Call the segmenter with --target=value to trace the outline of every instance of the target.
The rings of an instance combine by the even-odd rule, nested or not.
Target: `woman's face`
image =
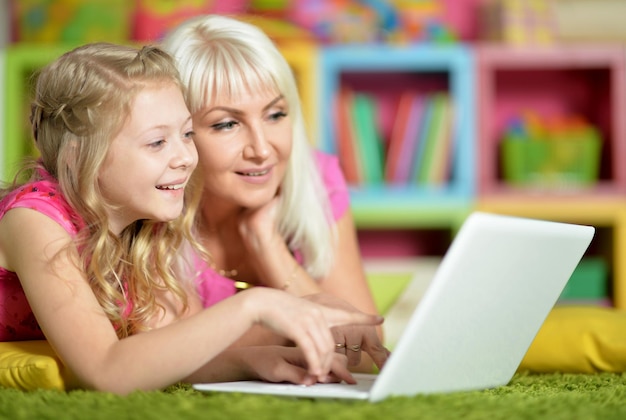
[[[199,165],[203,173],[207,203],[223,200],[245,208],[257,208],[267,203],[275,196],[284,177],[292,146],[292,124],[286,100],[280,93],[269,91],[249,92],[240,99],[233,99],[227,96],[220,96],[193,115],[194,139],[199,154]]]

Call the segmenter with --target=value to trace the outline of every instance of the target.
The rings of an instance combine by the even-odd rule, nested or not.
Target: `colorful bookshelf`
[[[348,88],[357,94],[368,94],[378,99],[381,104],[390,103],[408,89],[427,94],[442,92],[449,94],[454,105],[456,115],[453,135],[449,176],[442,185],[421,185],[417,184],[397,185],[386,183],[351,185],[352,208],[356,223],[361,228],[393,228],[448,227],[459,224],[470,210],[474,193],[474,121],[474,65],[471,51],[463,45],[437,46],[427,45],[401,46],[385,45],[362,45],[358,46],[325,46],[320,53],[320,114],[322,130],[319,147],[335,154],[338,150],[337,125],[342,122],[335,117],[338,111],[335,105],[337,94],[342,88]],[[383,110],[380,118],[384,119]]]

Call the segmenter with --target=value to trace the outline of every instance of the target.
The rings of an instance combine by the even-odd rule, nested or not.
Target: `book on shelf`
[[[341,89],[336,98],[336,117],[335,125],[337,141],[337,151],[339,160],[347,182],[350,184],[357,185],[361,183],[363,179],[360,158],[357,153],[357,149],[356,138],[352,121],[353,93],[347,89]]]
[[[445,136],[446,128],[449,123],[446,116],[446,108],[449,101],[447,95],[438,93],[430,96],[427,101],[426,110],[421,132],[421,137],[418,150],[415,160],[415,168],[413,178],[416,183],[420,185],[431,185],[436,184],[433,179],[433,174],[440,170],[442,156],[436,152],[439,147],[443,147],[442,143],[445,143]]]
[[[396,110],[394,121],[388,143],[385,161],[385,181],[391,183],[395,181],[395,175],[397,171],[397,166],[401,156],[402,144],[406,127],[409,122],[413,96],[411,92],[405,91],[400,96]]]
[[[356,155],[361,158],[361,164],[363,181],[368,184],[378,184],[382,183],[384,179],[383,168],[383,154],[384,152],[379,132],[376,104],[374,99],[367,94],[359,93],[354,93],[352,103],[352,113],[357,149]]]
[[[409,141],[407,137],[410,132],[414,130],[416,125],[412,113],[415,98],[417,93],[410,91],[404,91],[399,98],[397,107],[391,132],[389,139],[385,161],[385,181],[388,183],[399,183],[399,172],[401,163],[405,165],[405,157],[402,153],[406,153],[405,148],[405,141]]]
[[[418,146],[420,141],[426,102],[426,98],[421,94],[408,94],[410,97],[410,108],[407,122],[404,126],[404,131],[397,136],[401,145],[398,160],[394,167],[390,168],[391,174],[391,182],[397,184],[406,184],[410,182],[413,171]],[[395,138],[390,141],[395,141]]]
[[[425,99],[423,114],[420,124],[420,128],[419,137],[413,159],[410,180],[411,182],[421,184],[427,170],[430,165],[430,150],[433,146],[428,144],[432,139],[433,105],[432,97],[428,96]]]
[[[434,143],[431,162],[427,177],[428,184],[434,186],[441,186],[447,181],[451,164],[453,131],[454,123],[452,103],[448,95],[441,94],[433,98],[436,110],[435,114],[437,118],[435,122],[434,135]]]
[[[454,127],[452,102],[448,94],[444,93],[425,94],[407,90],[400,95],[386,152],[381,136],[376,99],[371,95],[342,88],[337,96],[336,129],[338,154],[347,182],[353,185],[388,183],[398,185],[405,185],[411,183],[430,186],[439,186],[445,183],[449,177],[451,162],[453,142],[452,132]]]

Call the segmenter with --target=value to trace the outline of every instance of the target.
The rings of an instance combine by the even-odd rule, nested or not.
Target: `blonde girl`
[[[349,377],[340,359],[333,357],[334,343],[329,329],[339,323],[380,323],[379,317],[326,308],[272,289],[250,290],[204,310],[193,280],[179,276],[184,263],[175,252],[185,243],[195,245],[187,227],[193,219],[194,200],[184,193],[197,162],[192,121],[174,63],[169,55],[154,47],[137,48],[102,43],[84,45],[60,57],[41,71],[37,80],[31,114],[32,132],[41,157],[29,166],[31,175],[26,181],[3,191],[0,203],[0,287],[3,307],[0,332],[0,340],[47,339],[67,368],[67,377],[76,386],[121,393],[160,388],[179,381],[208,381],[234,377],[282,380],[286,377],[302,383]],[[296,349],[264,348],[255,359],[240,353],[221,353],[253,325],[263,325],[297,343]],[[270,371],[262,361],[270,361],[269,367],[281,367]]]

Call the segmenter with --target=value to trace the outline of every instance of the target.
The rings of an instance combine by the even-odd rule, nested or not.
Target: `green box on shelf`
[[[567,300],[602,299],[608,297],[607,277],[607,264],[604,259],[597,257],[587,257],[582,260],[574,272],[560,296],[560,301]]]
[[[601,144],[601,140],[596,136],[587,136],[589,137],[552,140],[542,140],[511,138],[505,138],[502,143],[502,156],[504,179],[514,185],[529,186],[581,186],[590,185],[596,182],[598,177]]]

